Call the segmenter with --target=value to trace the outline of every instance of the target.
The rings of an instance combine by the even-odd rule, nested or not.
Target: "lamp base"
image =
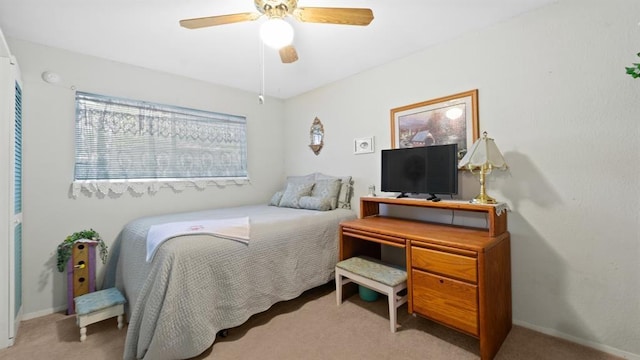
[[[495,199],[489,196],[485,193],[480,194],[470,201],[471,203],[482,204],[496,204],[497,202]]]

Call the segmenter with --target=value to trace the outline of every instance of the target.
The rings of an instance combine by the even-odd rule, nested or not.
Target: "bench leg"
[[[85,341],[87,337],[86,334],[87,330],[86,327],[81,327],[80,330],[80,341],[83,342]]]
[[[396,296],[393,289],[391,291],[387,293],[388,299],[389,312],[390,324],[390,329],[392,333],[395,333],[397,328],[397,301]]]
[[[118,329],[122,329],[123,327],[123,315],[121,314],[122,315],[118,315],[117,320],[118,326],[117,324]]]

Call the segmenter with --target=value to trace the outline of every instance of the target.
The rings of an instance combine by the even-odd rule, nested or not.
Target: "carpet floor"
[[[375,302],[364,302],[356,295],[349,298],[340,306],[336,306],[335,289],[331,283],[306,292],[297,299],[279,303],[263,313],[254,315],[243,325],[230,329],[227,337],[218,337],[212,346],[194,359],[257,359],[266,360],[311,359],[407,359],[454,360],[479,359],[478,340],[422,318],[409,315],[405,305],[398,310],[398,321],[401,326],[397,333],[390,333],[386,297],[382,296]],[[0,359],[12,360],[36,359],[95,360],[122,359],[126,329],[118,330],[115,318],[87,326],[87,340],[81,344],[79,340],[79,330],[75,323],[75,317],[57,313],[25,321],[20,326],[14,346],[0,350]],[[536,360],[540,359],[585,360],[612,360],[621,358],[518,326],[514,326],[497,355],[495,360]]]

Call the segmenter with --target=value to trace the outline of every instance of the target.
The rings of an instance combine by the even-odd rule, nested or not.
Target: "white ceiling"
[[[261,88],[261,47],[258,35],[260,24],[266,19],[192,30],[179,27],[179,19],[256,11],[252,0],[0,0],[0,28],[5,36],[50,46],[259,93]],[[372,8],[375,17],[369,27],[304,23],[288,17],[295,30],[294,44],[300,59],[293,64],[281,64],[277,51],[265,47],[265,94],[280,98],[288,98],[421,50],[432,45],[513,17],[557,0],[299,0],[298,6]]]

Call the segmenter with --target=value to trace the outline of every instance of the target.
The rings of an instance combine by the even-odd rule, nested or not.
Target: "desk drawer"
[[[413,246],[411,249],[411,257],[412,267],[431,272],[456,278],[457,279],[468,281],[473,283],[477,283],[477,258],[430,249]]]
[[[475,336],[479,336],[478,327],[478,295],[477,286],[452,279],[427,273],[423,271],[412,269],[412,297],[413,311],[419,314],[468,333]]]

